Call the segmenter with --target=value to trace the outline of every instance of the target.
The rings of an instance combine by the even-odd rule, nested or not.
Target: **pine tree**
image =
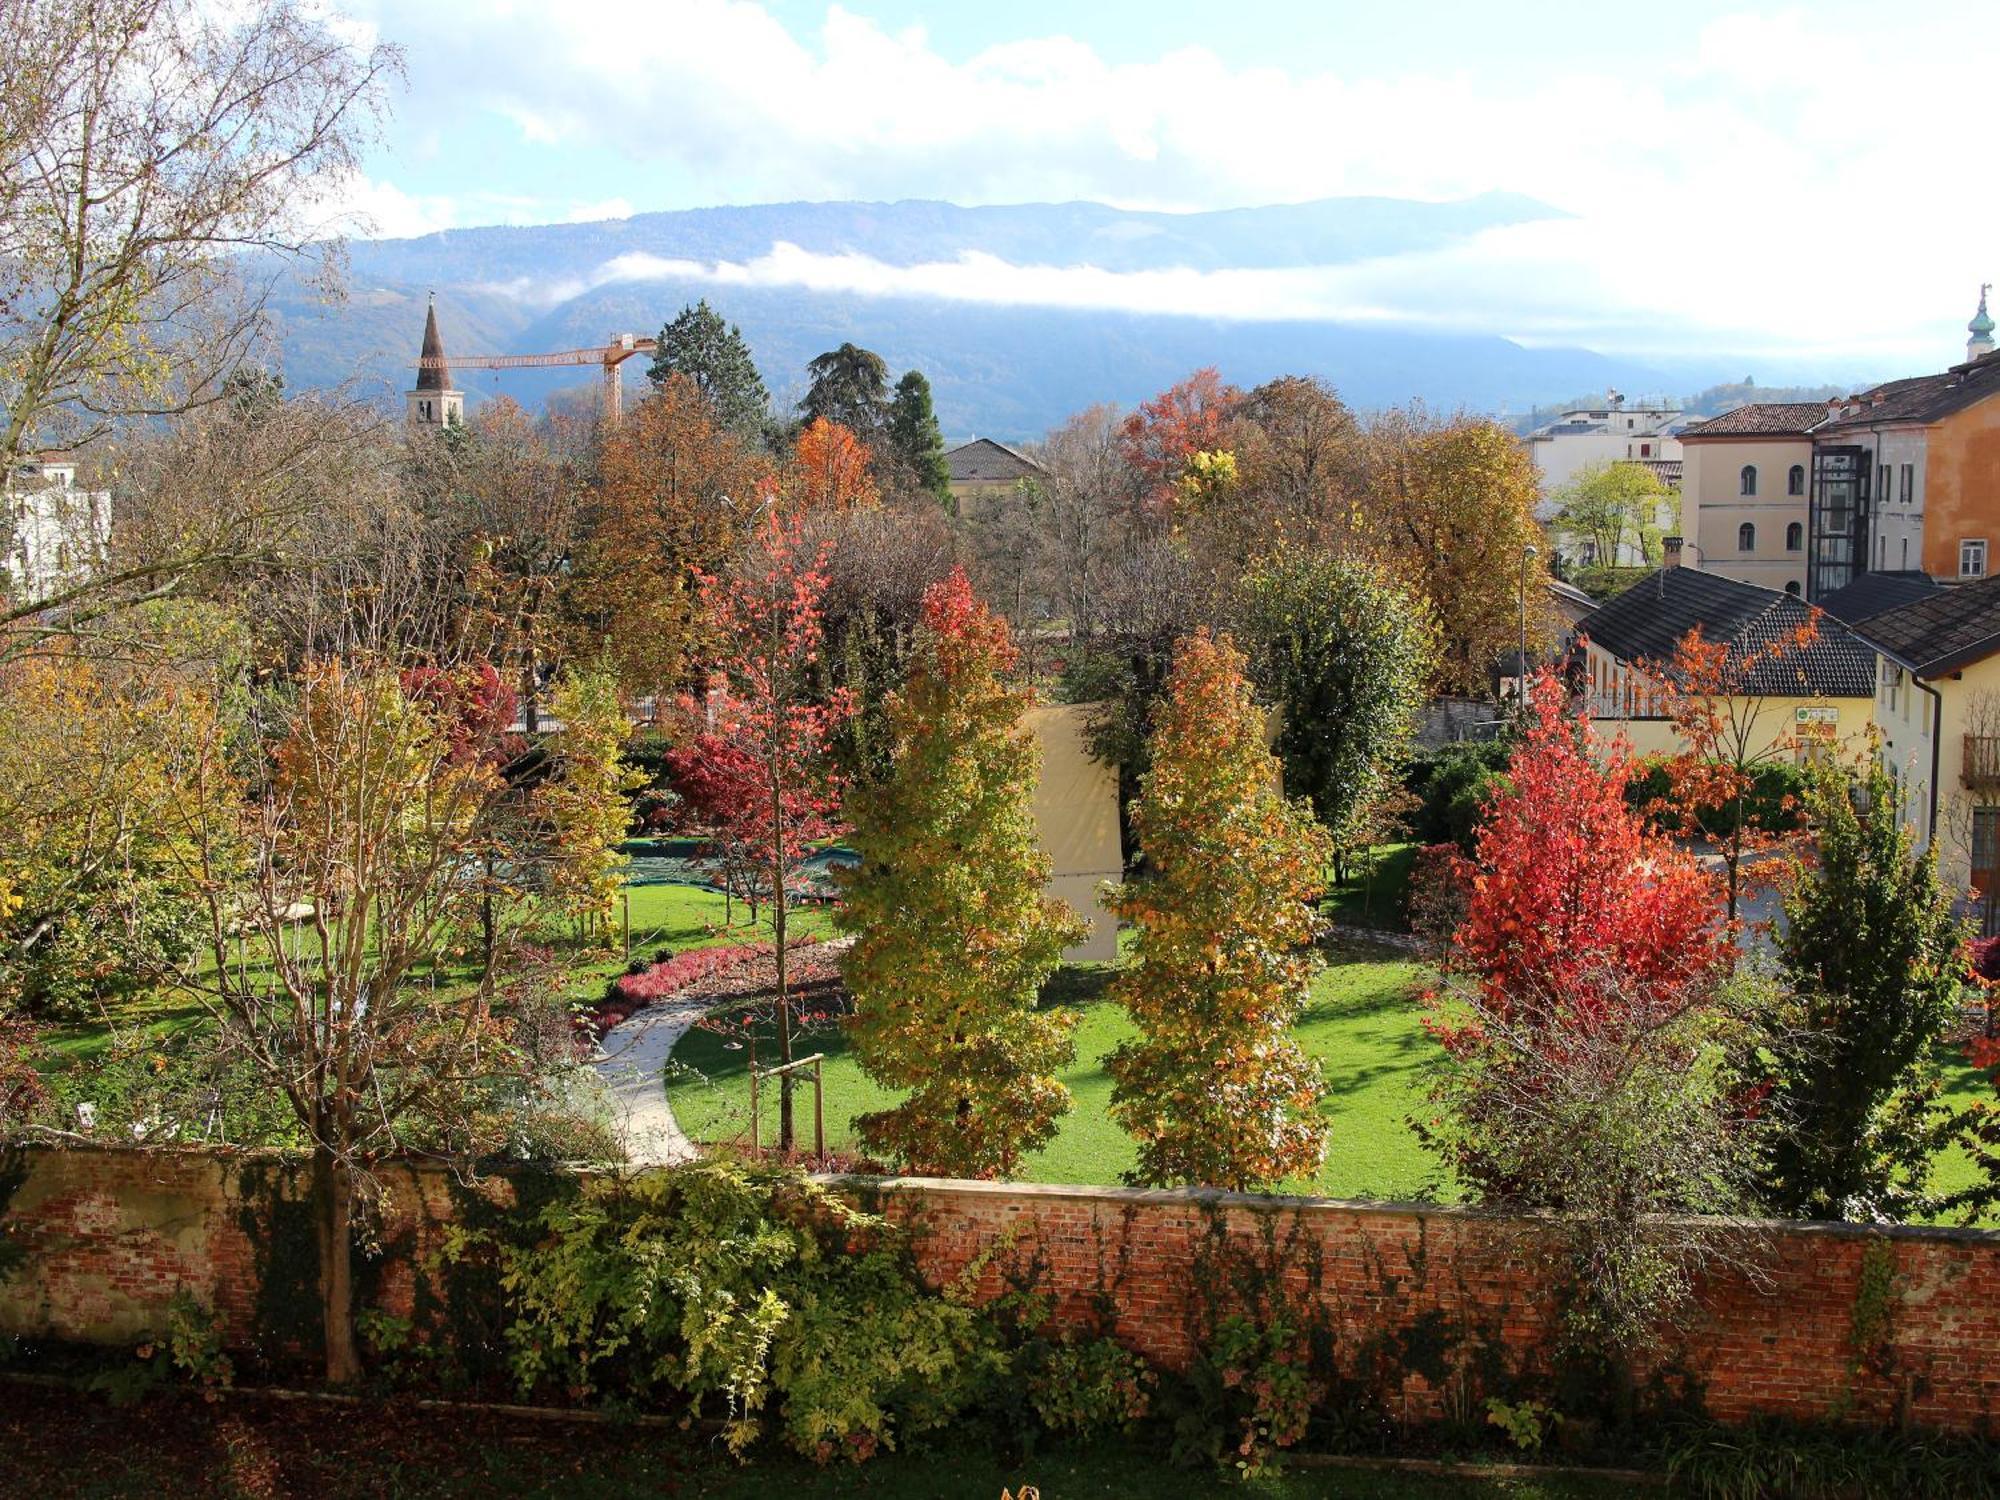
[[[889,411],[887,431],[888,448],[915,488],[930,494],[943,503],[950,501],[950,477],[942,435],[935,415],[930,384],[921,371],[910,370],[897,383]]]
[[[1872,761],[1856,787],[1839,766],[1821,767],[1806,797],[1819,855],[1787,899],[1779,952],[1792,995],[1765,1047],[1772,1064],[1768,1101],[1781,1132],[1768,1161],[1766,1190],[1775,1207],[1792,1215],[1823,1218],[1899,1218],[1923,1208],[1932,1160],[1950,1129],[1935,1058],[1967,978],[1967,927],[1953,915],[1951,897],[1938,880],[1933,852],[1914,853],[1896,783],[1879,761]]]
[[[769,395],[739,326],[724,321],[704,299],[684,309],[662,329],[648,375],[657,387],[675,373],[687,375],[715,410],[719,424],[752,440],[758,436],[769,411]]]
[[[1113,988],[1142,1034],[1111,1054],[1112,1115],[1140,1144],[1134,1181],[1151,1185],[1199,1184],[1240,1190],[1315,1173],[1325,1150],[1321,1072],[1288,1035],[1303,1004],[1316,961],[1299,950],[1313,937],[1331,844],[1306,807],[1277,792],[1277,764],[1265,745],[1265,721],[1245,682],[1243,658],[1229,642],[1202,632],[1181,644],[1156,714],[1151,760],[1132,818],[1150,874],[1113,892],[1108,903],[1135,926],[1134,961]]]
[[[800,414],[808,423],[821,419],[843,426],[867,443],[874,443],[887,414],[887,365],[878,354],[847,341],[808,361],[809,389],[799,406]]]
[[[876,1083],[910,1091],[902,1103],[856,1121],[867,1146],[919,1172],[978,1177],[1011,1174],[1022,1155],[1047,1144],[1071,1100],[1054,1075],[1072,1059],[1074,1013],[1036,1010],[1039,987],[1085,928],[1064,903],[1043,893],[1050,862],[1039,850],[1031,807],[1040,752],[1020,720],[1033,695],[1007,683],[1014,656],[1005,621],[977,602],[961,568],[925,594],[919,643],[905,685],[887,705],[892,765],[886,781],[850,795],[851,840],[863,862],[847,883],[839,923],[858,936],[843,969],[856,1009],[849,1026],[862,1067]]]

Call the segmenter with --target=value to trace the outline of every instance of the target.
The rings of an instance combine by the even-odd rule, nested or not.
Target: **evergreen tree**
[[[862,1067],[877,1084],[911,1091],[902,1103],[856,1121],[865,1144],[915,1171],[960,1176],[1009,1175],[1022,1155],[1047,1143],[1071,1100],[1054,1075],[1073,1057],[1074,1012],[1036,1010],[1038,992],[1066,946],[1082,940],[1083,925],[1064,903],[1043,893],[1050,862],[1039,850],[1032,808],[1040,752],[1020,720],[1033,695],[1006,682],[1015,658],[1005,621],[977,602],[961,568],[925,594],[919,641],[905,685],[887,704],[891,765],[887,780],[850,795],[851,841],[862,857],[836,919],[858,937],[843,966],[856,1011],[849,1025]]]
[[[719,424],[750,439],[759,437],[769,409],[769,395],[739,326],[725,322],[703,299],[683,310],[663,328],[647,375],[656,386],[663,386],[672,374],[685,374],[714,408]]]
[[[845,427],[871,446],[884,423],[887,410],[887,365],[879,355],[846,341],[836,349],[817,356],[808,363],[810,386],[799,410],[807,423],[822,419]]]
[[[1253,703],[1237,650],[1203,631],[1181,644],[1155,717],[1151,765],[1132,816],[1150,874],[1113,892],[1107,903],[1136,927],[1133,960],[1113,989],[1142,1033],[1110,1056],[1113,1116],[1140,1144],[1134,1181],[1151,1185],[1195,1184],[1242,1190],[1315,1173],[1324,1154],[1325,1126],[1318,1112],[1324,1084],[1318,1067],[1289,1036],[1316,964],[1301,949],[1313,938],[1330,845],[1305,806],[1278,793],[1275,758],[1265,749],[1265,716]]]
[[[935,416],[930,383],[920,371],[910,370],[898,381],[889,410],[887,434],[889,449],[914,486],[947,504],[950,500],[949,475],[942,435]]]
[[[1769,1109],[1779,1130],[1766,1169],[1766,1191],[1774,1206],[1791,1215],[1819,1218],[1896,1219],[1925,1208],[1932,1156],[1952,1130],[1943,1104],[1936,1055],[1965,983],[1967,929],[1953,914],[1951,897],[1938,880],[1932,852],[1914,854],[1896,783],[1878,759],[1856,783],[1838,766],[1819,769],[1805,799],[1818,842],[1818,857],[1787,898],[1779,952],[1791,991],[1763,1048],[1770,1061]]]

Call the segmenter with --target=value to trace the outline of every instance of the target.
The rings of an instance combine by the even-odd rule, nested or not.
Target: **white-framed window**
[[[1896,712],[1899,708],[1904,673],[1902,667],[1883,658],[1880,664],[1880,672],[1883,694],[1889,711]]]
[[[1975,539],[1962,539],[1959,548],[1959,577],[1964,578],[1983,578],[1987,573],[1987,539]]]

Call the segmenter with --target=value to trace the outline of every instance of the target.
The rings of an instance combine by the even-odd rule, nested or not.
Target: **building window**
[[[1640,454],[1641,458],[1650,458],[1652,455],[1652,447],[1651,443],[1640,443]]]
[[[1785,586],[1785,592],[1792,597],[1799,597],[1802,593],[1802,584],[1797,580],[1790,580]]]
[[[1914,500],[1914,465],[1906,463],[1900,466],[1900,499],[1906,506]]]
[[[1794,465],[1789,468],[1787,478],[1787,494],[1791,496],[1802,496],[1805,492],[1805,468],[1801,465]]]
[[[1886,502],[1891,496],[1890,466],[1882,464],[1877,467],[1877,497],[1879,501]]]
[[[1754,550],[1756,533],[1754,524],[1746,522],[1740,525],[1738,529],[1737,543],[1739,552],[1750,552]]]
[[[1906,536],[1901,539],[1901,561],[1900,566],[1903,571],[1908,571],[1909,538]]]
[[[1983,578],[1987,571],[1987,543],[1985,539],[1961,540],[1959,555],[1959,577],[1964,578]]]
[[[1899,711],[1903,674],[1903,670],[1900,666],[1885,660],[1882,664],[1882,675],[1886,702],[1889,711],[1893,713]]]
[[[1744,465],[1740,472],[1740,494],[1744,496],[1755,496],[1757,492],[1757,471],[1755,465]]]
[[[1792,522],[1787,525],[1785,533],[1785,547],[1788,552],[1798,552],[1803,550],[1803,524],[1798,522]]]

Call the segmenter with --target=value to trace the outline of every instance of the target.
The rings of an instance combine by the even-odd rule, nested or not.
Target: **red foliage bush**
[[[599,1036],[628,1019],[633,1013],[674,995],[690,985],[772,953],[768,943],[688,949],[639,973],[621,975],[611,982],[604,997],[577,1020],[579,1025]],[[791,948],[806,946],[812,939],[793,939]]]

